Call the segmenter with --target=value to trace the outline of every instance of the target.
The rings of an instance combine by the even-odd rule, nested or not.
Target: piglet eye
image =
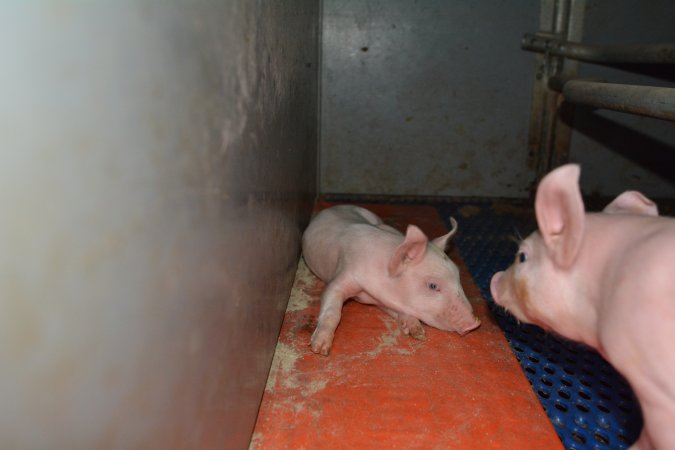
[[[426,284],[429,289],[431,290],[438,291],[440,290],[437,284],[433,282],[427,282]]]
[[[527,261],[527,254],[524,252],[519,252],[517,255],[517,259],[519,263],[523,263]]]

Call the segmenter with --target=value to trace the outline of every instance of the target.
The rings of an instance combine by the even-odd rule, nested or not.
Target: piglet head
[[[430,242],[425,234],[417,227],[413,225],[408,226],[404,240],[395,250],[388,264],[389,276],[397,279],[396,287],[398,291],[396,297],[401,299],[397,309],[406,314],[414,317],[429,325],[442,330],[453,331],[463,335],[480,326],[480,320],[475,317],[471,305],[467,299],[460,282],[459,270],[445,253],[446,245],[457,230],[457,222],[451,218],[452,228],[450,232]]]
[[[533,233],[521,243],[513,263],[507,270],[493,275],[490,287],[492,296],[496,303],[502,306],[523,322],[534,323],[553,330],[556,320],[575,296],[571,293],[575,288],[568,275],[576,260],[584,237],[585,221],[584,205],[578,186],[580,170],[578,165],[569,164],[556,169],[544,177],[538,187],[535,200],[535,212],[539,230]]]

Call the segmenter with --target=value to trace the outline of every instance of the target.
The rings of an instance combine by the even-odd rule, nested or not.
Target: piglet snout
[[[463,336],[465,335],[471,331],[477,328],[481,325],[481,321],[475,316],[473,316],[473,321],[470,323],[458,329],[457,332],[459,335]]]
[[[463,293],[451,307],[450,311],[451,311],[447,328],[439,327],[439,328],[457,332],[461,336],[462,336],[477,328],[481,325],[481,321],[476,316],[473,311],[471,304]]]

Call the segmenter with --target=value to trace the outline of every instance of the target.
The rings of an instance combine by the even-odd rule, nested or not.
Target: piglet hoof
[[[409,316],[404,316],[406,317],[400,319],[400,325],[405,335],[408,335],[417,340],[425,340],[426,338],[424,329],[421,323],[416,319]]]
[[[311,349],[314,353],[319,354],[324,356],[328,356],[332,345],[332,336],[325,336],[325,333],[319,333],[317,329],[312,336],[310,344]]]
[[[410,329],[409,335],[414,338],[414,339],[423,341],[426,340],[426,337],[424,329],[422,325],[418,323],[418,325]]]

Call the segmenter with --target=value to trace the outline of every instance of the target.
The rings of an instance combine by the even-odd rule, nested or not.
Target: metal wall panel
[[[323,37],[320,188],[322,192],[412,195],[526,196],[534,175],[526,149],[531,87],[535,69],[533,56],[519,49],[523,31],[537,28],[539,10],[537,4],[496,0],[473,2],[387,0],[324,0]]]
[[[0,375],[0,447],[10,449],[247,448],[298,259],[300,229],[309,216],[315,192],[319,4],[312,0],[262,2],[216,0],[143,2],[129,0],[80,2],[38,0],[30,2],[4,2],[0,8],[1,100],[0,105]]]
[[[582,164],[581,186],[584,193],[612,196],[629,189],[636,189],[655,197],[675,197],[675,123],[668,121],[614,112],[577,107],[575,112],[570,159]],[[657,0],[646,2],[599,0],[587,0],[586,16],[584,20],[584,43],[600,45],[644,44],[675,42],[675,2],[668,0]],[[675,87],[675,70],[671,67],[647,67],[649,76],[635,71],[638,67],[612,68],[581,62],[579,73],[580,78],[600,79],[618,83],[671,87]]]
[[[536,155],[527,155],[528,116],[536,56],[519,49],[522,34],[538,29],[539,4],[493,1],[477,2],[344,0],[325,0],[322,76],[320,191],[331,193],[415,195],[526,196],[535,181]],[[626,189],[637,189],[656,197],[675,197],[675,135],[672,122],[576,107],[569,158],[583,165],[581,187],[586,194],[611,195]],[[636,5],[630,1],[587,0],[582,41],[600,45],[674,42],[675,3],[665,0]],[[581,63],[578,76],[624,83],[673,87],[673,68],[662,69],[659,76],[637,74],[633,71]]]

